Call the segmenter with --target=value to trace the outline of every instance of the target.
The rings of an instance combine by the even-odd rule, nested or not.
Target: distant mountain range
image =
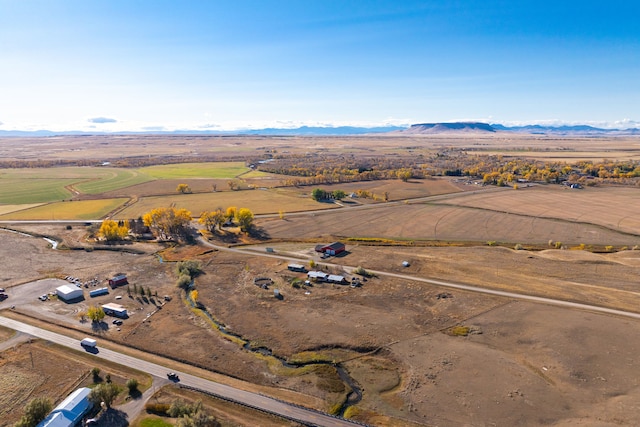
[[[430,123],[416,124],[412,125],[407,129],[397,132],[401,134],[432,134],[455,133],[494,133],[498,132],[528,134],[577,135],[640,135],[640,129],[635,128],[627,129],[612,129],[598,128],[587,125],[569,125],[555,126],[533,125],[516,126],[510,127],[499,124],[490,124],[479,122],[455,122],[451,123]]]
[[[451,134],[462,133],[500,133],[541,134],[575,136],[611,136],[640,135],[640,128],[621,129],[599,128],[587,125],[569,125],[555,126],[533,125],[515,126],[511,127],[498,124],[491,124],[480,122],[452,122],[450,123],[429,123],[415,124],[408,127],[392,126],[370,127],[354,127],[350,126],[334,127],[312,127],[304,126],[296,128],[272,128],[229,131],[205,130],[148,131],[132,132],[93,132],[73,131],[55,132],[46,130],[30,131],[14,131],[0,130],[0,137],[42,137],[62,135],[76,136],[91,135],[201,135],[238,135],[323,136],[338,136],[376,134],[407,135]]]

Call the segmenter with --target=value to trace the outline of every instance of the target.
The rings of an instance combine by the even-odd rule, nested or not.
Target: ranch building
[[[296,272],[305,272],[307,271],[304,265],[298,264],[289,264],[288,266],[288,270]]]
[[[113,303],[109,303],[107,304],[102,305],[103,311],[104,311],[106,315],[122,318],[127,318],[128,316],[127,309],[121,305]]]
[[[310,271],[307,273],[308,279],[318,281],[324,281],[326,280],[328,276],[326,273],[319,271]]]
[[[344,277],[345,276],[337,275],[333,275],[333,274],[327,276],[326,280],[328,283],[343,284],[347,283]]]
[[[75,286],[63,285],[56,288],[57,297],[61,300],[65,302],[73,302],[79,300],[83,298],[83,290]]]
[[[84,387],[76,390],[72,393],[49,413],[47,417],[36,426],[38,427],[73,427],[81,424],[82,418],[94,407],[88,399],[91,389]]]
[[[119,286],[127,285],[128,284],[128,280],[125,274],[117,274],[112,278],[108,280],[108,284],[113,288],[115,288]]]
[[[315,247],[315,251],[318,252],[334,256],[339,254],[345,252],[346,248],[344,244],[340,242],[335,242],[328,245],[318,245]]]

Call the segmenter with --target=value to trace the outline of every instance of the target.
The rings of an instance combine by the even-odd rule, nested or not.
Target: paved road
[[[353,427],[359,424],[340,418],[333,417],[327,414],[309,409],[299,407],[262,395],[238,389],[174,370],[179,375],[181,384],[209,392],[221,397],[271,413],[312,426],[341,427]],[[158,377],[166,377],[169,368],[101,347],[98,339],[98,350],[95,357],[104,359],[142,371]],[[81,348],[79,340],[0,316],[0,325],[77,350]]]

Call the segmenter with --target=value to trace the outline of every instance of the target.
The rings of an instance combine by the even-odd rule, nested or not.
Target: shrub
[[[176,274],[179,276],[184,275],[188,275],[192,279],[202,274],[203,272],[201,265],[198,261],[190,260],[185,261],[181,261],[177,263],[176,268]]]
[[[184,274],[181,274],[178,278],[176,284],[177,287],[183,289],[188,289],[192,282],[192,278],[188,275]]]
[[[518,243],[518,245],[517,243],[514,247],[514,250],[523,250],[523,246],[522,245]]]
[[[138,382],[135,378],[134,378],[127,380],[126,385],[126,386],[129,391],[129,394],[133,394],[134,393],[138,390],[139,383]]]
[[[168,415],[168,410],[169,412],[170,405],[166,403],[147,403],[145,406],[145,410],[150,413],[152,413],[160,415]]]
[[[494,246],[496,245],[496,241],[487,241],[487,245],[490,246]]]
[[[466,336],[470,333],[470,328],[467,326],[458,325],[450,329],[450,334],[454,336]]]
[[[555,248],[557,249],[561,249],[562,247],[562,242],[558,242],[560,241],[556,242],[555,243]]]
[[[15,427],[34,427],[44,419],[52,409],[52,402],[47,398],[33,398],[25,407],[25,413],[19,421],[15,425]]]
[[[101,370],[99,369],[101,368],[95,367],[93,369],[92,367],[91,373],[93,378],[93,382],[96,383],[101,381],[100,374]]]

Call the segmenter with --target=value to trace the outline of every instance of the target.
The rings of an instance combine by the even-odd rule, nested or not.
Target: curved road
[[[314,410],[296,406],[262,395],[242,390],[184,373],[176,371],[180,378],[180,384],[208,392],[225,399],[229,400],[311,426],[342,427],[353,427],[361,424],[333,416]],[[94,357],[105,359],[120,364],[160,377],[166,377],[166,374],[170,369],[163,366],[120,353],[109,349],[101,348],[98,344],[98,351]],[[77,350],[81,349],[79,340],[0,316],[0,325]]]

